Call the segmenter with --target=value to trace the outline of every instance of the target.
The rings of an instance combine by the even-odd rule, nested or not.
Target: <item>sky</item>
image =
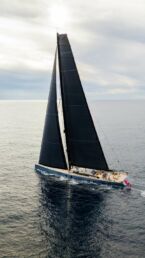
[[[56,45],[56,32],[63,33],[67,33],[74,55],[80,76],[87,98],[95,100],[99,100],[103,99],[112,100],[145,99],[145,0],[91,0],[87,1],[81,0],[52,0],[0,0],[0,99],[47,99],[48,95],[54,56]]]

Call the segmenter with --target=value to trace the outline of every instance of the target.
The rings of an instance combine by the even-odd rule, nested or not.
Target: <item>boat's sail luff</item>
[[[55,56],[52,77],[51,82],[47,108],[46,114],[45,123],[41,148],[40,156],[39,160],[39,164],[52,167],[67,169],[62,143],[60,132],[58,116],[57,105],[56,83],[56,54]]]
[[[61,83],[62,97],[64,113],[66,128],[66,135],[68,152],[68,156],[70,164],[81,167],[92,168],[97,169],[108,170],[108,166],[98,137],[92,119],[86,100],[82,87],[78,72],[75,63],[69,42],[66,34],[58,35],[58,45],[59,59],[61,79]]]

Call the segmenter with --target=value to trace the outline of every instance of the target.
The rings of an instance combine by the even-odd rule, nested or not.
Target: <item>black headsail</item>
[[[40,155],[39,164],[52,167],[61,168],[67,169],[62,143],[59,126],[58,113],[57,108],[57,104],[56,83],[56,54],[55,57],[54,64],[51,82],[47,108],[46,115],[45,124],[44,129],[42,142]]]
[[[98,137],[93,122],[88,106],[83,90],[79,76],[74,59],[70,45],[66,34],[58,34],[57,37],[58,52],[60,75],[61,87],[63,108],[64,116],[64,120],[66,132],[66,140],[68,152],[69,165],[71,166],[75,165],[76,166],[90,168],[105,170],[108,170],[108,166]]]

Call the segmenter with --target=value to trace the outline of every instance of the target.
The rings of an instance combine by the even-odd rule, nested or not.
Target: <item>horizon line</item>
[[[0,102],[8,101],[17,102],[33,102],[31,101],[36,102],[45,102],[49,100],[47,99],[0,99]],[[92,99],[91,101],[94,101],[92,102],[97,101],[144,101],[145,99],[141,98],[143,99]],[[90,99],[88,99],[88,100],[90,103]]]

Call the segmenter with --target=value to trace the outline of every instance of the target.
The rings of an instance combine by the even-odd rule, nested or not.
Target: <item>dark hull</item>
[[[46,173],[47,175],[59,177],[63,176],[64,177],[68,179],[74,179],[79,182],[86,182],[90,184],[103,185],[107,185],[115,187],[123,188],[127,186],[122,181],[121,183],[110,181],[97,179],[97,178],[90,177],[82,175],[78,175],[73,173],[70,173],[66,170],[57,169],[43,166],[38,164],[35,164],[35,171],[39,173]]]

